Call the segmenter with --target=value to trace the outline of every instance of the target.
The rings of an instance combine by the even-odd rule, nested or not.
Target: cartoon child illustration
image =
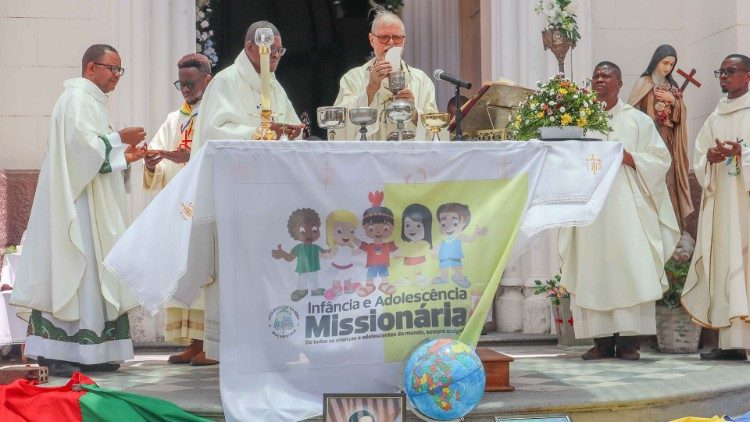
[[[379,289],[384,293],[390,295],[396,292],[396,287],[388,282],[388,269],[390,262],[390,254],[398,249],[394,241],[384,242],[393,235],[394,219],[392,210],[381,206],[384,196],[383,192],[378,191],[368,194],[372,207],[363,212],[362,223],[366,236],[374,241],[369,243],[358,240],[356,242],[361,250],[365,251],[367,255],[366,265],[367,269],[367,283],[358,290],[358,295],[362,297],[368,296],[375,291],[374,281],[375,277],[380,277]]]
[[[297,259],[295,272],[299,274],[297,290],[291,293],[291,300],[296,302],[308,295],[308,285],[313,296],[319,296],[324,294],[325,288],[318,288],[318,273],[320,269],[320,255],[329,253],[331,249],[325,249],[313,243],[321,237],[319,230],[321,222],[319,215],[315,210],[308,208],[303,208],[293,211],[288,220],[287,227],[292,238],[303,243],[298,244],[289,252],[284,251],[280,244],[270,253],[274,259],[283,259],[289,262]]]
[[[327,272],[332,278],[332,288],[326,290],[324,297],[329,300],[333,300],[343,293],[351,294],[358,290],[361,284],[352,282],[355,271],[353,260],[354,255],[361,252],[355,244],[356,239],[355,232],[358,222],[355,214],[344,209],[331,212],[326,219],[326,237],[327,245],[331,251],[330,256],[332,260]]]
[[[403,259],[403,264],[406,271],[406,277],[402,280],[402,284],[408,285],[411,278],[416,286],[421,287],[426,287],[429,283],[423,273],[424,268],[426,261],[426,256],[432,248],[432,215],[429,209],[425,205],[415,203],[406,207],[402,215],[402,222],[401,239],[405,241],[398,252]]]
[[[440,244],[438,257],[441,276],[433,279],[433,284],[448,283],[449,268],[453,269],[452,279],[459,287],[468,288],[471,283],[463,274],[463,259],[462,242],[471,242],[480,236],[484,236],[487,232],[486,227],[477,227],[473,235],[461,234],[471,221],[471,215],[467,205],[456,203],[446,203],[437,208],[436,217],[440,225],[440,232],[444,237]]]

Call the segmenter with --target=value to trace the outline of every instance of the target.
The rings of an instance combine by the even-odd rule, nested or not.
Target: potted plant
[[[511,116],[511,121],[508,126],[514,138],[520,140],[526,140],[539,137],[571,139],[580,138],[589,130],[595,130],[605,134],[611,131],[611,127],[609,123],[609,114],[605,109],[604,103],[597,102],[596,93],[587,87],[582,87],[560,74],[551,78],[545,83],[537,82],[538,89],[520,102],[515,116]],[[547,128],[554,129],[560,133],[549,135],[541,134]],[[566,133],[560,132],[570,128],[575,129],[578,133]]]
[[[544,15],[548,25],[546,29],[542,31],[542,36],[544,48],[552,51],[557,60],[560,73],[564,73],[564,59],[569,49],[574,48],[581,37],[577,23],[574,7],[571,0],[540,0],[535,9],[535,13]]]
[[[680,300],[685,281],[690,265],[689,253],[687,260],[681,259],[677,256],[678,252],[673,256],[665,265],[665,272],[668,279],[669,287],[660,301],[656,305],[657,338],[660,351],[667,353],[695,353],[698,348],[700,338],[701,328],[697,324],[693,323],[690,316],[681,305]]]
[[[570,294],[565,288],[561,286],[561,274],[557,274],[551,279],[543,281],[535,280],[535,294],[543,294],[551,299],[552,309],[552,315],[558,337],[558,345],[563,346],[586,345],[591,343],[591,339],[576,339],[574,334],[573,325],[573,318],[570,309]]]

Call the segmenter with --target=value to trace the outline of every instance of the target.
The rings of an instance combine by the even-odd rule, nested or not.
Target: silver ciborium
[[[377,122],[378,117],[378,113],[377,109],[366,107],[355,108],[349,109],[349,121],[353,124],[360,125],[359,133],[361,134],[360,141],[367,141],[367,126]]]
[[[397,129],[388,134],[387,140],[401,140],[414,138],[414,133],[410,130],[405,129],[404,122],[412,118],[414,111],[414,106],[409,102],[402,99],[395,99],[386,108],[386,114],[390,120],[397,124]],[[388,88],[394,96],[400,91],[406,88],[406,71],[391,71],[388,76]]]
[[[319,127],[327,129],[327,140],[332,141],[335,137],[335,129],[340,129],[345,126],[346,116],[346,108],[342,107],[336,107],[329,106],[325,107],[317,107],[317,119]]]
[[[423,124],[431,133],[431,141],[440,141],[438,134],[441,129],[445,127],[450,123],[451,117],[449,113],[425,113],[421,115],[421,119]]]

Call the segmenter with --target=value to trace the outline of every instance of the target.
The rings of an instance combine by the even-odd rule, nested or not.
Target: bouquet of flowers
[[[540,0],[534,10],[538,14],[544,14],[549,28],[555,28],[562,32],[570,41],[574,47],[581,37],[577,23],[575,19],[574,7],[571,0]]]
[[[570,297],[569,292],[564,287],[560,286],[561,279],[561,275],[557,274],[554,278],[545,281],[535,280],[535,294],[544,294],[551,299],[552,304],[556,306],[560,304],[560,298],[565,298]]]
[[[584,133],[590,129],[606,133],[610,132],[609,115],[605,109],[605,104],[597,101],[595,93],[588,88],[581,88],[574,82],[560,75],[551,78],[545,83],[537,82],[538,90],[530,95],[520,103],[516,115],[510,117],[511,120],[508,127],[515,139],[526,140],[538,137],[539,128],[551,126],[565,126],[574,125],[583,129]]]

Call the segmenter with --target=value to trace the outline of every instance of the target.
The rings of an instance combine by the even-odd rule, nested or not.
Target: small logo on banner
[[[300,321],[299,313],[292,307],[285,305],[281,305],[273,309],[268,315],[268,325],[273,335],[278,338],[287,338],[295,334],[300,324],[299,319]]]

